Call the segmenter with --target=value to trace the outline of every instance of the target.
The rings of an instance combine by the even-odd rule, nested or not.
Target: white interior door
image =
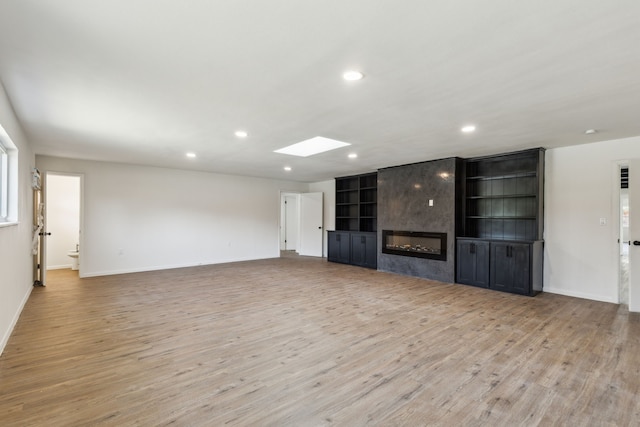
[[[300,222],[299,245],[298,254],[308,256],[322,257],[323,249],[323,192],[305,193],[300,194]]]
[[[634,312],[640,312],[640,159],[634,159],[629,161],[629,186],[628,190],[629,198],[629,236],[631,243],[629,247],[629,311]]]

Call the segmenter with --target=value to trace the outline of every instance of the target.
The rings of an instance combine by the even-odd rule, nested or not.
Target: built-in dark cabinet
[[[465,160],[463,193],[459,201],[464,210],[462,228],[457,240],[457,282],[509,292],[532,295],[541,290],[542,262],[544,149],[535,149],[502,155]]]
[[[377,234],[372,232],[328,231],[328,261],[355,265],[375,269],[377,266]]]
[[[377,173],[366,174],[346,177],[336,178],[336,204],[335,231],[329,231],[328,246],[328,260],[373,268],[377,268]]]
[[[328,232],[328,260],[330,261],[344,263],[350,263],[351,258],[350,251],[350,232],[336,232]]]
[[[474,240],[465,240],[459,239],[457,242],[457,281],[460,283],[487,288],[489,284],[490,275],[489,274],[490,245],[488,241]]]
[[[336,178],[336,230],[343,231],[356,231],[375,232],[377,229],[377,173],[367,174],[340,178]]]
[[[544,149],[535,149],[511,154],[466,160],[465,170],[464,213],[464,236],[498,240],[509,240],[532,241],[542,239],[543,223],[542,209],[543,205],[543,169]]]
[[[377,268],[377,234],[369,232],[355,233],[351,233],[351,264],[358,265],[364,267],[373,268]]]

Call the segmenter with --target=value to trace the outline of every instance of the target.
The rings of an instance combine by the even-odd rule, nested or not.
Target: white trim
[[[591,294],[587,293],[573,291],[569,291],[564,289],[551,288],[543,287],[543,292],[573,297],[604,302],[618,304],[615,298],[598,295]]]
[[[610,222],[613,235],[612,240],[616,241],[621,237],[620,234],[621,227],[620,220],[621,214],[620,210],[621,194],[621,168],[628,167],[628,160],[617,160],[612,162],[613,186],[611,205],[612,212]],[[615,282],[615,303],[620,304],[620,280],[621,282],[620,269],[621,264],[620,255],[620,243],[618,242],[615,246],[616,249],[612,255],[614,264],[616,266],[614,278]]]
[[[68,264],[67,266],[66,264],[64,265],[49,266],[48,265],[47,270],[57,270],[66,269],[70,269],[72,268],[72,264]]]
[[[279,250],[274,256],[255,258],[256,257],[238,258],[222,260],[215,262],[210,262],[190,263],[184,264],[164,265],[138,268],[115,270],[111,270],[80,274],[79,275],[80,278],[98,277],[112,275],[136,273],[184,268],[188,268],[202,266],[207,266],[230,263],[252,261],[266,259],[272,259],[279,258]]]

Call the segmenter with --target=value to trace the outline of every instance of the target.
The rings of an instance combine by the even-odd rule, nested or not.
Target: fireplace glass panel
[[[389,254],[427,258],[441,260],[446,260],[446,233],[413,232],[407,231],[397,231],[383,230],[383,241],[382,252]]]

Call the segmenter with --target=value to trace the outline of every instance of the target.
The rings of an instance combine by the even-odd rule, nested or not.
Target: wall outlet
[[[124,252],[122,248],[119,248],[118,251],[117,250],[119,256],[121,256],[125,253]]]
[[[602,226],[606,225],[607,223],[607,219],[605,218],[600,218],[599,220],[599,224]]]

